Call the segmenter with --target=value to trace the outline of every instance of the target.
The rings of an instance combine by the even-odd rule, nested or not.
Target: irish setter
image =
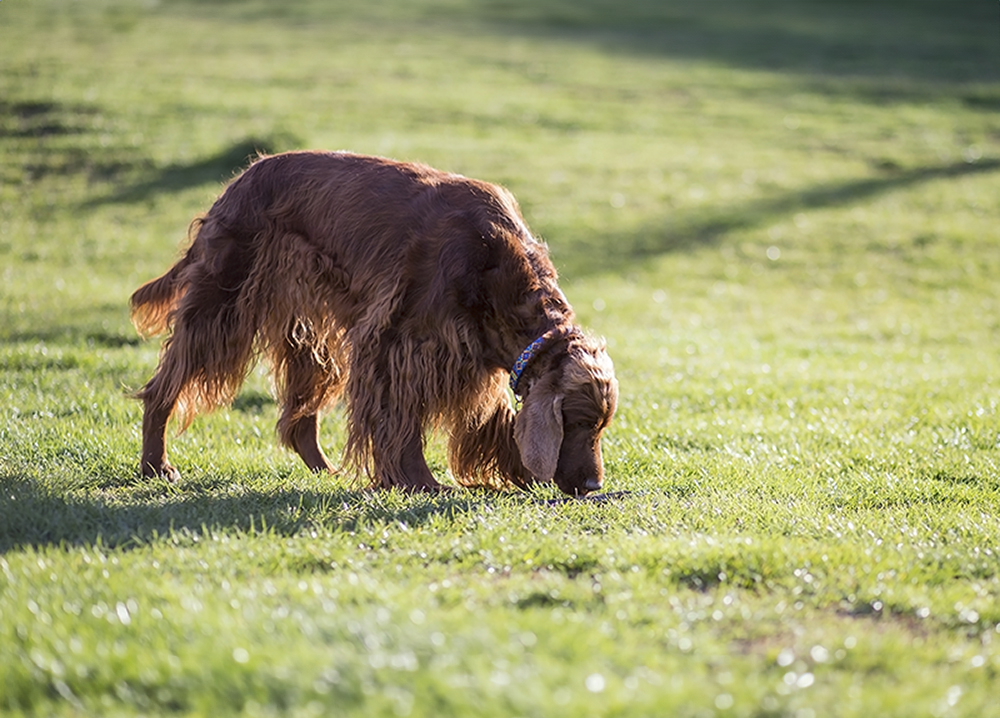
[[[576,324],[544,245],[532,237],[511,194],[501,187],[424,166],[341,152],[294,152],[260,158],[228,186],[206,215],[192,222],[190,248],[167,273],[139,288],[131,298],[133,323],[144,336],[168,332],[156,373],[137,395],[144,403],[141,474],[180,478],[166,457],[166,426],[176,409],[186,427],[196,413],[232,401],[256,356],[269,360],[280,406],[279,437],[315,471],[333,470],[318,441],[319,416],[344,393],[349,426],[344,463],[368,475],[375,486],[427,491],[441,488],[422,455],[425,432],[442,425],[449,436],[449,464],[455,480],[464,485],[517,486],[552,480],[565,494],[582,495],[598,490],[604,481],[600,439],[616,408],[617,384],[604,344],[586,335]],[[524,405],[516,414],[507,390],[507,378]]]

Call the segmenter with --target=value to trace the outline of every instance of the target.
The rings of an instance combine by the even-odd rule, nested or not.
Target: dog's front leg
[[[420,492],[433,492],[440,491],[446,488],[437,481],[430,470],[423,453],[423,444],[421,436],[418,432],[414,437],[407,441],[403,448],[401,459],[401,476],[395,479],[383,476],[383,488],[389,488],[395,485],[407,491]]]

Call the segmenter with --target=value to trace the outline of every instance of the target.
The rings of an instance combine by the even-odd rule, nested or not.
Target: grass
[[[1000,272],[1000,64],[995,3],[728,1],[544,1],[321,2],[0,2],[0,599],[0,713],[7,715],[358,715],[995,716],[1000,665],[1000,374],[1000,304],[995,285]],[[201,418],[172,445],[182,484],[137,481],[139,406],[126,397],[156,366],[157,342],[140,342],[127,322],[127,296],[175,258],[187,224],[256,149],[343,148],[416,160],[506,184],[520,198],[531,227],[547,240],[582,323],[607,337],[621,382],[621,409],[604,445],[609,489],[632,492],[614,503],[547,504],[552,492],[415,497],[358,491],[350,477],[315,477],[277,446],[267,377],[256,371],[232,408]],[[324,422],[325,443],[334,454],[344,441],[337,413]],[[443,447],[430,444],[431,466],[446,480]]]

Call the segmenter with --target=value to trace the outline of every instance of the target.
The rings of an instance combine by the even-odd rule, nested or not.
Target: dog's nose
[[[585,494],[597,491],[601,488],[602,482],[596,477],[590,477],[584,482],[582,486],[583,492]]]

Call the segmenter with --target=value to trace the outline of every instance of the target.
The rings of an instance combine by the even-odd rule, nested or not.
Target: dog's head
[[[603,432],[610,422],[617,404],[618,388],[611,360],[603,344],[586,337],[569,338],[565,352],[549,352],[527,378],[522,410],[516,416],[514,433],[524,466],[538,479],[544,481],[552,480],[566,494],[580,496],[599,490],[602,486],[604,474],[600,440]]]

